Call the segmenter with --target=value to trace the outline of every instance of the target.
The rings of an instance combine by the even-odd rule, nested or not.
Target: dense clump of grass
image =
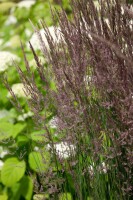
[[[30,45],[32,51],[37,65],[37,69],[42,85],[38,87],[35,80],[24,52],[24,58],[27,70],[27,74],[23,74],[20,67],[16,67],[27,92],[30,97],[28,101],[30,109],[34,114],[35,119],[39,128],[45,130],[45,146],[49,145],[49,150],[51,153],[51,165],[46,173],[38,174],[42,193],[49,193],[50,199],[75,199],[84,200],[93,199],[95,200],[132,199],[133,181],[132,177],[133,165],[132,149],[133,143],[133,136],[132,132],[133,128],[133,101],[132,97],[133,93],[133,24],[133,14],[131,6],[127,4],[123,4],[118,0],[111,0],[99,1],[99,8],[96,8],[92,0],[72,0],[73,19],[69,21],[63,9],[57,15],[60,28],[60,42],[55,42],[44,22],[41,22],[49,47],[47,48],[38,29],[34,28],[40,42],[42,53],[47,58],[47,66],[43,66],[34,50],[34,46]],[[65,144],[66,148],[66,152],[58,154],[57,149],[57,144]],[[48,124],[49,120],[54,117],[56,118],[56,129],[49,128]],[[14,95],[14,102],[16,100]],[[8,85],[8,89],[11,90]]]

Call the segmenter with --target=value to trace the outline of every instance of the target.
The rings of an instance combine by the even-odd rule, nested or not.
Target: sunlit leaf
[[[50,156],[48,152],[45,152],[42,157],[41,153],[37,152],[31,152],[29,155],[29,164],[31,169],[37,172],[42,172],[47,170],[49,166],[50,158]]]
[[[6,160],[2,169],[1,174],[1,180],[3,184],[9,187],[10,187],[17,182],[22,178],[25,172],[26,166],[25,162],[24,161],[20,161],[15,157],[11,158],[10,158]]]
[[[19,135],[17,138],[17,144],[20,146],[26,144],[28,141],[29,143],[29,138],[25,135],[21,134],[23,135]]]
[[[13,133],[12,135],[13,137],[14,138],[26,128],[26,124],[22,124],[18,123],[15,125],[14,124]]]
[[[4,140],[12,136],[13,130],[13,124],[6,122],[1,122],[0,125],[0,141],[3,140]]]
[[[31,139],[34,141],[44,141],[45,137],[44,136],[44,131],[34,131],[36,132],[32,132],[31,135]]]
[[[7,194],[2,194],[4,195],[0,195],[0,200],[8,200],[8,198]]]

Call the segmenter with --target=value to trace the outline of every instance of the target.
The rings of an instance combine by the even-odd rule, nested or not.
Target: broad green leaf
[[[2,122],[1,120],[0,127],[0,140],[4,140],[12,136],[13,130],[13,124],[6,122]]]
[[[29,164],[31,169],[37,172],[42,172],[47,170],[49,166],[50,158],[50,156],[48,152],[44,152],[44,153],[42,157],[41,153],[37,152],[31,152],[29,155]]]
[[[19,135],[17,138],[17,142],[18,146],[19,146],[23,145],[29,142],[29,138],[25,135]]]
[[[26,199],[24,200],[31,200],[33,189],[33,182],[31,178],[27,176],[24,176],[22,180],[21,187],[21,192],[22,196]]]
[[[19,161],[16,157],[12,157],[12,158],[7,159],[5,162],[1,172],[1,177],[2,183],[6,186],[10,187],[17,182],[22,178],[25,172],[26,166],[25,161]]]
[[[21,8],[19,8],[19,7],[15,10],[14,15],[18,20],[21,20],[28,19],[29,15],[29,10],[23,7]]]
[[[8,196],[5,194],[1,195],[0,196],[0,200],[8,200]]]
[[[6,117],[7,121],[13,124],[16,120],[17,116],[17,112],[16,112],[15,108],[11,108],[9,111],[9,116]]]
[[[44,141],[45,137],[44,136],[44,130],[42,131],[36,131],[31,133],[31,139],[34,141]]]
[[[23,131],[26,126],[26,124],[21,124],[19,123],[15,124],[15,125],[8,122],[2,121],[2,120],[1,118],[0,129],[0,140],[4,140],[12,136],[14,138],[20,133]]]
[[[20,200],[21,195],[22,196],[26,199],[24,200],[31,200],[33,189],[33,183],[30,177],[26,176],[24,176],[21,180],[21,181],[15,184],[11,187],[12,195],[11,200]]]
[[[12,137],[15,138],[16,138],[16,136],[24,130],[26,126],[26,124],[22,124],[18,123],[15,125],[14,124]]]
[[[10,198],[12,198],[9,200],[20,200],[21,192],[20,194],[21,188],[21,184],[20,183],[16,183],[11,187],[12,195]]]

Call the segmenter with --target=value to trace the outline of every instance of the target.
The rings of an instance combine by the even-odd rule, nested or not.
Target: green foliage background
[[[22,113],[18,112],[16,108],[12,105],[9,98],[7,98],[8,92],[3,83],[1,78],[0,80],[0,160],[1,164],[0,171],[0,200],[16,200],[23,199],[27,200],[36,199],[42,199],[45,197],[39,194],[35,195],[33,188],[33,184],[34,178],[39,170],[47,170],[48,166],[43,164],[42,159],[42,155],[38,152],[38,148],[43,150],[43,143],[41,147],[39,141],[42,141],[42,137],[37,135],[39,135],[43,132],[39,131],[36,131],[34,123],[31,117],[33,115],[29,111],[25,98],[18,98],[23,108]],[[30,65],[34,68],[33,55],[30,50],[26,44],[31,37],[34,31],[29,21],[29,18],[35,26],[41,18],[44,20],[48,26],[52,26],[52,18],[50,12],[50,2],[53,7],[57,9],[59,8],[59,5],[52,1],[44,0],[37,0],[34,5],[29,8],[23,7],[18,7],[17,4],[21,1],[16,1],[0,0],[0,42],[0,54],[4,51],[12,53],[20,58],[20,60],[18,63],[22,70],[25,70],[24,61],[22,51],[20,47],[20,40],[23,44],[28,58],[33,64]],[[6,73],[11,86],[16,83],[20,83],[19,77],[16,71],[15,66],[12,62],[10,62],[7,69],[3,72],[0,72],[0,76],[3,77],[3,74]],[[68,1],[64,0],[63,5],[69,15],[71,11]],[[16,23],[8,23],[10,15],[16,18]],[[43,151],[45,152],[45,157],[50,158],[47,152]],[[39,167],[37,163],[40,163]],[[40,53],[38,50],[38,54]]]

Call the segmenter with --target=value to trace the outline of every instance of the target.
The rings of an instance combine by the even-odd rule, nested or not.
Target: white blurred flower
[[[4,164],[2,160],[0,160],[0,170],[1,170]]]
[[[1,152],[0,157],[2,158],[9,153],[8,152],[7,150],[3,150],[5,151]]]
[[[88,83],[90,83],[92,79],[92,76],[87,75],[84,77],[84,81],[88,86]]]
[[[34,149],[34,151],[39,151],[39,147],[35,146]]]
[[[10,15],[5,22],[6,27],[7,26],[13,24],[15,24],[17,22],[17,18],[15,16],[11,15]]]
[[[8,151],[3,149],[2,145],[1,147],[0,145],[0,158],[4,158],[4,156],[8,154]]]
[[[19,121],[25,121],[24,117],[22,116],[24,115],[19,115],[17,119]]]
[[[60,143],[54,144],[54,147],[56,151],[56,153],[61,159],[64,158],[65,159],[70,157],[70,156],[75,154],[75,146],[71,144],[69,144],[66,142],[62,142]],[[52,147],[48,144],[47,147],[49,149]]]
[[[29,37],[30,37],[32,33],[31,30],[27,29],[25,31],[26,36]]]
[[[30,110],[29,112],[23,114],[23,116],[25,119],[34,115],[33,114]]]
[[[121,6],[121,10],[122,16],[124,14],[124,10],[123,6]]]
[[[130,23],[130,27],[133,31],[133,19],[131,19],[129,23]]]
[[[24,91],[25,89],[23,83],[17,83],[12,85],[12,90],[17,97],[19,98],[23,97],[27,97],[27,96]],[[8,91],[7,97],[11,97],[10,91],[9,93]]]
[[[57,153],[60,158],[67,158],[71,156],[72,155],[73,155],[75,147],[74,146],[74,145],[67,144],[66,142],[60,142],[62,143],[55,144],[56,153]]]
[[[16,61],[18,61],[19,63],[20,59],[20,58],[16,56],[16,55],[6,51],[0,51],[0,72],[1,72],[5,71],[8,67],[8,66],[12,64],[13,60]]]
[[[99,165],[98,170],[101,172],[99,173],[103,173],[106,174],[108,170],[108,166],[104,163],[106,162],[102,162],[100,166]]]
[[[108,168],[105,164],[105,162],[102,162],[102,169],[103,173],[107,173]]]
[[[29,112],[22,114],[24,115],[19,115],[17,119],[19,121],[25,121],[25,119],[26,119],[33,116],[33,114],[30,110]]]
[[[48,27],[51,37],[52,35],[53,40],[55,43],[59,43],[61,39],[61,35],[60,28],[58,27],[54,28],[56,27],[52,26],[50,27]],[[38,50],[36,49],[40,49],[40,43],[38,37],[36,33],[34,33],[31,38],[30,41],[34,48],[34,49]],[[46,30],[42,29],[41,28],[40,33],[44,42],[46,46],[46,48],[50,49],[49,48],[49,45],[45,36],[45,31]],[[26,45],[29,47],[29,44]],[[56,30],[56,34],[55,32]]]
[[[94,174],[94,169],[92,165],[91,164],[88,168],[90,176],[93,176]]]
[[[25,8],[29,9],[31,6],[35,4],[36,0],[22,0],[24,1],[20,1],[18,4],[17,2],[17,7],[22,8],[24,7]]]
[[[58,118],[57,117],[53,117],[49,122],[49,126],[52,128],[57,128]]]
[[[109,168],[105,163],[106,162],[103,162],[100,164],[95,168],[94,165],[94,163],[88,167],[88,169],[90,176],[94,176],[96,174],[94,173],[97,172],[101,174],[103,173],[106,174]],[[96,171],[95,171],[95,170],[96,170]]]

